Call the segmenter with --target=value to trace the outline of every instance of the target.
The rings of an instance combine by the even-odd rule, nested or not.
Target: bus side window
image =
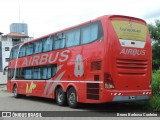
[[[10,57],[10,60],[13,59],[17,58],[19,46],[17,46],[11,49]]]
[[[32,68],[27,68],[25,69],[24,70],[24,79],[28,79],[28,80],[32,79]]]
[[[52,50],[53,42],[53,37],[51,35],[50,37],[43,39],[43,52],[51,51]]]
[[[55,64],[56,65],[52,65],[51,69],[52,67],[52,77],[54,77],[56,75],[57,71],[57,65]]]
[[[60,34],[56,34],[54,39],[55,41],[54,40],[55,45],[54,43],[54,49],[60,49],[65,47],[65,34],[63,33],[58,33]]]
[[[11,76],[11,70],[12,69],[8,68],[8,80],[10,80]]]
[[[26,48],[27,47],[23,46],[20,48],[19,57],[24,57],[26,52]]]
[[[8,68],[8,80],[11,80],[14,76],[14,69]]]
[[[17,81],[19,79],[24,79],[24,69],[22,68],[17,68],[16,71],[16,77]]]
[[[42,51],[42,41],[36,41],[38,42],[34,42],[34,54],[41,53]]]
[[[82,27],[81,32],[81,34],[82,44],[86,44],[94,41],[97,40],[98,36],[98,23],[96,23]]]
[[[15,78],[18,79],[19,79],[19,69],[21,68],[16,68],[16,74]]]
[[[51,67],[46,66],[42,68],[42,79],[50,79],[51,77]]]
[[[49,66],[34,67],[26,68],[17,68],[16,71],[16,79],[24,79],[29,80],[33,79],[38,80],[42,79],[46,80],[51,78],[56,75],[57,70],[57,66],[55,65],[51,65]],[[12,77],[12,75],[14,75],[14,71],[10,70],[9,68],[8,71],[8,78],[11,79]],[[13,71],[13,74],[12,73]]]
[[[68,31],[66,34],[66,47],[70,47],[74,46],[79,45],[80,41],[80,29],[76,29],[74,30]]]
[[[33,45],[34,44],[30,43],[26,45],[26,55],[32,55],[33,53]]]
[[[91,35],[90,40],[90,42],[95,41],[98,37],[98,24],[97,23],[92,25],[91,24],[90,31]]]
[[[13,49],[11,49],[10,56],[10,60],[14,59],[13,58]]]
[[[33,79],[37,79],[35,80],[41,79],[41,69],[37,67],[36,66],[33,70]]]
[[[56,68],[57,70],[56,65],[51,65],[53,66],[46,66],[42,67],[42,79],[49,79],[53,77],[54,75],[55,77],[56,72]]]

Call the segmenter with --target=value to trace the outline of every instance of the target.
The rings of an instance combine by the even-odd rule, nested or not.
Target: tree
[[[153,40],[154,39],[158,41],[152,46],[152,61],[153,59],[152,64],[153,70],[155,70],[160,69],[160,20],[155,20],[155,25],[151,24],[148,24],[149,32],[150,32],[150,36]]]
[[[149,31],[150,33],[150,37],[153,39],[158,40],[159,44],[160,42],[160,20],[155,20],[155,25],[151,24],[148,24]]]
[[[153,70],[156,70],[160,69],[160,48],[159,43],[155,43],[152,47],[152,66]]]

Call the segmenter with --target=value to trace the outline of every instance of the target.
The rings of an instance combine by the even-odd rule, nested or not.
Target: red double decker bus
[[[63,105],[67,102],[70,107],[76,107],[78,103],[100,103],[122,101],[129,101],[148,100],[152,97],[151,82],[151,74],[152,70],[151,66],[152,62],[151,44],[146,22],[137,18],[127,16],[113,15],[103,16],[87,22],[57,32],[14,46],[11,51],[9,64],[8,67],[8,74],[7,91],[14,93],[14,97],[19,97],[22,95],[37,96],[56,99],[58,105]]]

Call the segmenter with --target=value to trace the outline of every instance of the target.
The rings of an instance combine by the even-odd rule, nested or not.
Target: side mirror
[[[4,69],[3,74],[4,75],[6,75],[6,69]]]
[[[6,66],[3,71],[3,75],[6,75],[6,71],[8,68],[8,66]]]

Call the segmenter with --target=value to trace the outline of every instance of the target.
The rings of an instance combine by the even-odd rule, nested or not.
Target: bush
[[[153,58],[152,62],[152,66],[153,70],[157,70],[160,69],[160,48],[159,43],[155,43],[152,47],[152,60]]]
[[[160,110],[160,96],[156,95],[154,95],[150,101],[148,103],[148,109],[155,112],[159,112]]]
[[[152,98],[148,103],[147,105],[149,110],[157,112],[160,111],[160,70],[158,71],[154,71],[152,75]]]
[[[160,96],[160,70],[158,71],[153,72],[152,77],[152,90],[153,96],[156,95]]]

